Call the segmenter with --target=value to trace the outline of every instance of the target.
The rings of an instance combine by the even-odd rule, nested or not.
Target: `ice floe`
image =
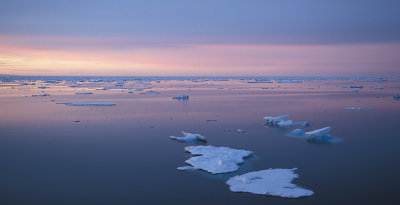
[[[237,129],[237,132],[240,133],[245,133],[247,131],[244,129]]]
[[[234,192],[246,192],[263,195],[277,196],[281,197],[290,198],[296,198],[310,196],[314,194],[314,192],[310,190],[300,187],[292,183],[293,179],[298,178],[298,174],[293,173],[296,168],[292,169],[269,169],[251,172],[242,175],[238,175],[229,179],[226,183],[230,186],[230,190]]]
[[[74,94],[81,95],[89,95],[94,93],[91,92],[79,92]]]
[[[264,117],[264,120],[266,120],[266,124],[273,126],[308,126],[309,124],[309,122],[308,121],[300,122],[296,122],[292,120],[284,120],[286,119],[290,116],[288,115],[280,115],[282,116],[274,117]]]
[[[189,98],[189,96],[185,94],[181,94],[183,95],[173,97],[173,99],[184,100],[188,100]]]
[[[306,132],[300,129],[296,129],[289,133],[288,136],[301,139],[304,139],[310,142],[328,142],[326,143],[333,142],[337,142],[341,141],[339,139],[328,134],[331,130],[331,127],[327,127],[316,130],[307,132]]]
[[[238,164],[243,163],[245,157],[252,155],[252,151],[234,149],[227,147],[216,147],[208,145],[210,146],[189,146],[185,148],[185,151],[189,152],[193,155],[201,155],[199,156],[194,156],[184,162],[192,166],[185,166],[176,168],[180,170],[196,169],[200,169],[209,172],[213,174],[224,173],[232,172],[238,170],[239,168]]]
[[[206,142],[206,138],[203,136],[199,134],[195,134],[189,133],[182,131],[182,134],[185,136],[183,137],[170,136],[170,138],[181,142]]]
[[[65,103],[56,103],[59,104],[64,104],[68,106],[113,106],[117,105],[115,103],[105,102],[67,102]]]
[[[32,95],[32,97],[37,97],[50,96],[49,94],[43,94],[39,95]]]

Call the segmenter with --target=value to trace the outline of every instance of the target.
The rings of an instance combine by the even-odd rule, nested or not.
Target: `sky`
[[[322,76],[377,75],[400,75],[400,1],[396,0],[219,0],[161,0],[157,1],[145,0],[2,0],[0,8],[0,74],[27,75],[103,75],[156,76],[160,75],[177,76],[252,76],[256,75],[269,76]]]

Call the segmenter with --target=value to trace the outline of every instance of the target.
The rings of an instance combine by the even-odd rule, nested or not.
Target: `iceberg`
[[[238,175],[229,179],[226,183],[230,186],[230,190],[234,192],[246,192],[263,195],[277,196],[281,197],[290,198],[297,198],[310,196],[314,194],[314,192],[310,190],[300,187],[292,183],[293,179],[298,178],[298,174],[293,173],[296,168],[291,169],[269,169],[251,172],[242,175]]]
[[[182,134],[185,136],[183,137],[170,136],[170,138],[181,142],[206,142],[206,138],[203,136],[199,134],[195,134],[189,133],[182,131]]]
[[[188,100],[189,98],[189,96],[185,94],[180,95],[182,96],[177,96],[173,97],[173,99],[184,100]]]
[[[307,132],[305,132],[300,129],[296,129],[289,133],[288,136],[306,140],[310,142],[336,142],[340,141],[336,138],[328,134],[331,130],[331,127],[327,127],[316,130]]]
[[[59,104],[64,104],[68,106],[113,106],[117,105],[115,103],[103,102],[67,102],[65,103],[56,103]]]
[[[239,169],[238,163],[239,164],[244,162],[244,158],[249,156],[254,153],[251,151],[234,149],[227,147],[216,147],[208,145],[210,146],[189,146],[185,148],[185,151],[189,152],[193,155],[200,155],[198,156],[194,156],[184,162],[192,166],[185,166],[176,168],[180,170],[196,169],[200,169],[209,172],[213,174],[233,172]]]

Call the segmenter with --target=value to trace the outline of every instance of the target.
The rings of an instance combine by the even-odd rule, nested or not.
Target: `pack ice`
[[[183,137],[170,136],[170,138],[181,142],[206,142],[206,138],[203,136],[199,134],[195,134],[189,133],[182,131]]]
[[[304,139],[311,142],[336,142],[340,141],[336,138],[328,134],[331,130],[331,127],[327,127],[316,130],[307,132],[305,132],[300,129],[296,129],[291,132],[288,136],[295,137],[295,138]]]
[[[314,194],[314,192],[310,190],[300,187],[292,183],[293,179],[298,178],[298,174],[293,173],[296,168],[292,169],[269,169],[247,173],[242,175],[238,175],[229,179],[226,183],[230,186],[230,190],[234,192],[246,192],[263,195],[267,195],[283,197],[288,198],[296,198],[310,196]]]
[[[250,156],[253,152],[251,151],[234,149],[226,147],[202,146],[189,146],[185,148],[185,151],[189,152],[193,155],[200,155],[198,156],[194,156],[184,162],[191,165],[191,166],[178,167],[177,169],[181,170],[196,169],[201,169],[205,171],[209,172],[213,174],[224,173],[232,172],[238,170],[239,168],[238,164],[243,163],[244,159],[243,158]]]

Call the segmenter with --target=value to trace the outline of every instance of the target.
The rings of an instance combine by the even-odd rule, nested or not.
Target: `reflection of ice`
[[[277,196],[288,198],[296,198],[310,196],[314,194],[314,192],[310,190],[303,188],[291,183],[293,179],[298,178],[298,175],[294,173],[295,168],[293,169],[270,169],[252,172],[230,178],[226,183],[230,186],[230,190],[234,192],[248,192],[256,194],[266,195]]]
[[[112,106],[116,105],[115,103],[103,102],[67,102],[65,103],[56,103],[59,104],[64,104],[68,106]]]
[[[206,138],[203,136],[199,134],[195,134],[189,133],[182,131],[182,134],[185,136],[183,137],[170,136],[171,139],[173,139],[177,140],[181,142],[206,142]]]
[[[197,169],[201,169],[213,174],[222,173],[226,173],[238,170],[239,168],[238,164],[243,163],[243,158],[251,155],[252,153],[251,151],[234,149],[226,147],[202,146],[189,146],[184,149],[194,155],[201,155],[199,156],[195,156],[185,161],[186,163],[192,165],[190,166],[178,167],[179,170]]]
[[[300,129],[296,129],[289,133],[288,136],[301,139],[304,139],[310,142],[339,142],[340,140],[328,134],[331,130],[331,127],[327,127],[316,130],[307,132],[305,132]]]

